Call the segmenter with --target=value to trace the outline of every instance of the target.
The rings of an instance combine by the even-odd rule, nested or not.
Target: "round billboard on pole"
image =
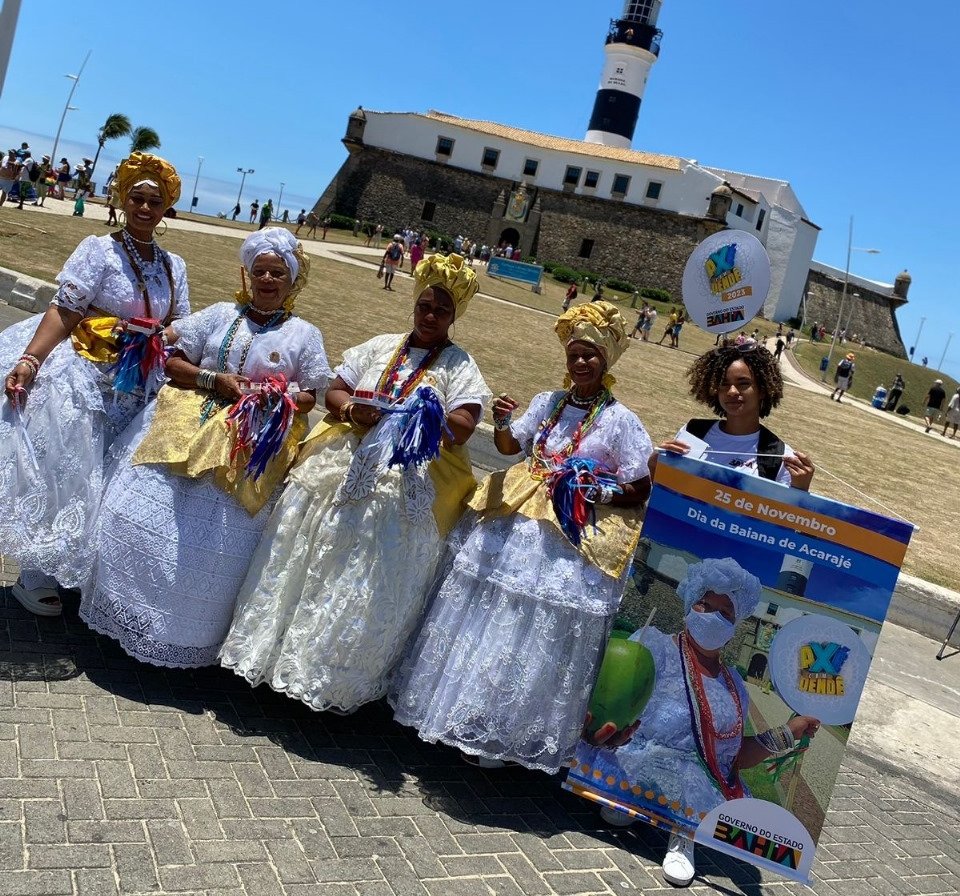
[[[713,334],[730,332],[745,326],[762,307],[769,291],[771,271],[769,258],[762,243],[752,234],[738,230],[724,230],[712,235],[701,242],[691,255],[685,267],[682,282],[683,302],[688,315],[699,327]]]

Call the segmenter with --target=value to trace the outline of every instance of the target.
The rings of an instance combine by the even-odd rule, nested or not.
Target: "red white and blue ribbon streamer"
[[[554,467],[546,478],[546,483],[555,514],[565,535],[574,546],[579,547],[584,533],[588,525],[596,529],[596,517],[595,502],[604,489],[617,493],[623,492],[614,475],[605,470],[598,461],[588,458],[573,456]]]
[[[131,393],[143,391],[148,399],[151,393],[157,391],[163,378],[166,360],[166,354],[158,321],[157,328],[153,333],[145,333],[132,330],[125,331],[118,336],[119,358],[108,371],[114,374],[113,388],[116,393]]]
[[[403,404],[389,409],[388,413],[402,415],[398,422],[398,434],[395,439],[393,451],[388,463],[390,467],[399,466],[403,469],[429,462],[438,457],[443,436],[453,439],[453,434],[446,421],[444,410],[436,391],[428,386],[420,386],[412,397],[407,399]]]
[[[281,451],[297,411],[296,400],[287,390],[288,384],[284,375],[266,378],[257,389],[243,396],[231,406],[227,416],[227,426],[235,432],[230,458],[233,463],[242,452],[249,452],[245,475],[258,479],[270,463]]]

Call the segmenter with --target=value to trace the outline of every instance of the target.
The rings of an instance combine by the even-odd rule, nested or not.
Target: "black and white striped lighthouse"
[[[659,54],[661,31],[655,27],[662,0],[626,0],[622,17],[611,21],[605,48],[605,65],[585,141],[621,148],[630,148],[648,75]]]

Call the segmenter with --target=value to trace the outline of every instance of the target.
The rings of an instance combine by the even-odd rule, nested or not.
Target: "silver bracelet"
[[[796,748],[796,738],[787,724],[776,728],[769,729],[756,735],[757,742],[769,753],[774,757],[786,755]]]
[[[217,373],[216,371],[200,368],[196,376],[196,384],[198,388],[208,391],[215,391]]]

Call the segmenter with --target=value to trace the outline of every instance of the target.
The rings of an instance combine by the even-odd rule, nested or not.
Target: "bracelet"
[[[196,377],[196,384],[198,388],[208,391],[215,391],[217,372],[213,370],[201,369],[198,370]]]
[[[26,352],[21,355],[16,364],[24,363],[31,367],[35,378],[39,373],[41,363],[35,355]]]
[[[339,410],[339,414],[341,422],[348,422],[353,423],[352,412],[355,403],[350,398],[341,405]]]
[[[779,727],[769,729],[756,735],[757,742],[772,756],[776,757],[788,754],[796,748],[796,740],[791,729],[786,724]]]

